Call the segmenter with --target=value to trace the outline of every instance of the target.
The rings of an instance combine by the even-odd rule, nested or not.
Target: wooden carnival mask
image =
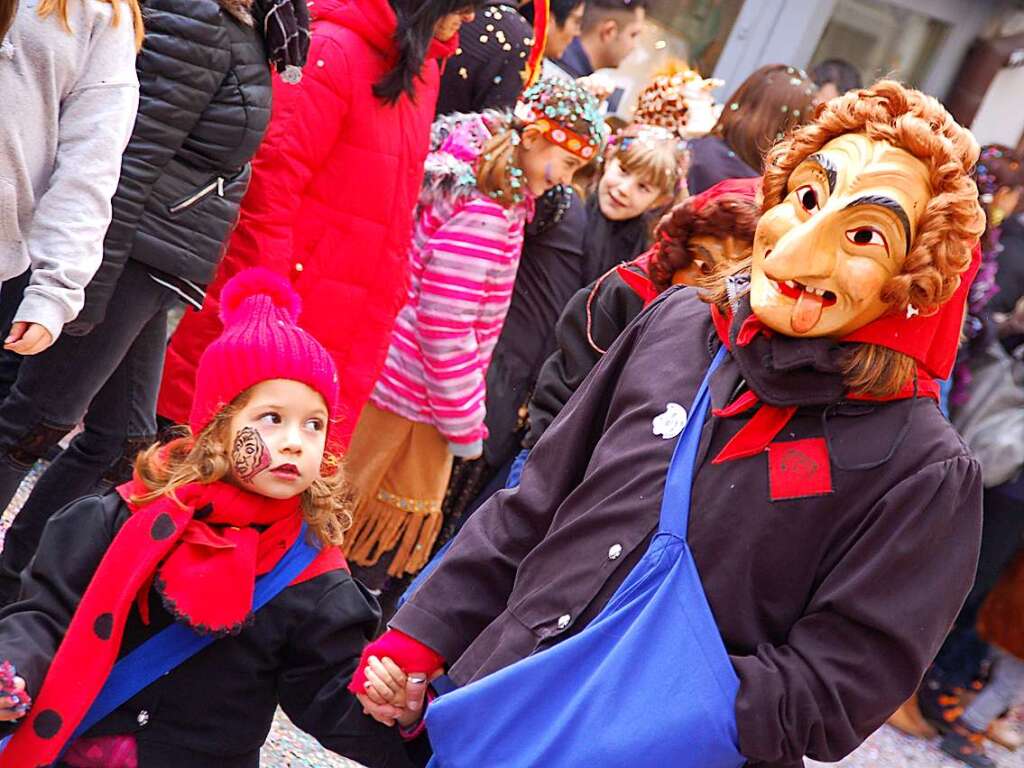
[[[932,195],[928,166],[905,150],[858,132],[836,137],[798,165],[789,176],[785,199],[762,215],[755,237],[751,277],[751,303],[753,311],[767,327],[788,336],[841,338],[883,316],[891,308],[882,298],[883,289],[891,278],[900,274],[916,233],[919,220]]]

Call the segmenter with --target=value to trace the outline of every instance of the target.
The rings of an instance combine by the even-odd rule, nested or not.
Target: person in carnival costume
[[[738,179],[724,181],[674,207],[660,222],[654,247],[634,260],[614,267],[574,296],[560,318],[556,332],[559,348],[545,361],[528,408],[530,428],[523,445],[528,451],[536,443],[592,369],[632,320],[655,298],[673,285],[701,286],[709,280],[719,280],[717,272],[731,273],[742,266],[748,268],[754,233],[760,213],[755,197],[760,184],[760,179]]]
[[[134,479],[108,495],[83,497],[49,521],[36,557],[23,574],[21,596],[0,617],[0,676],[4,677],[0,719],[18,727],[0,755],[2,768],[58,764],[75,768],[254,768],[277,706],[327,747],[371,766],[407,766],[398,733],[373,721],[344,689],[365,643],[376,631],[380,614],[374,601],[350,576],[338,546],[349,521],[346,481],[334,458],[324,451],[340,406],[338,375],[328,350],[295,324],[300,300],[283,276],[257,268],[241,272],[224,286],[220,304],[224,331],[201,356],[187,436],[148,449],[137,461]]]
[[[368,569],[387,555],[385,572],[358,571],[370,588],[383,589],[390,578],[414,574],[425,564],[441,525],[441,508],[454,457],[478,457],[487,429],[485,425],[486,372],[508,309],[523,242],[525,224],[531,213],[534,199],[557,184],[569,184],[575,172],[599,155],[606,133],[594,97],[573,82],[543,80],[525,92],[516,113],[482,113],[440,122],[435,128],[436,151],[428,157],[424,188],[416,211],[407,302],[399,314],[383,371],[356,428],[348,455],[358,496],[348,555],[353,563]]]
[[[984,223],[972,172],[979,146],[935,99],[888,80],[821,105],[812,122],[793,131],[768,157],[749,280],[730,279],[711,295],[686,288],[668,290],[622,333],[532,451],[517,490],[498,493],[469,520],[438,567],[394,617],[386,634],[369,646],[350,686],[378,716],[411,701],[392,691],[405,673],[446,673],[457,689],[429,703],[425,721],[437,766],[526,765],[608,765],[796,768],[806,756],[832,763],[852,751],[911,695],[969,590],[977,557],[981,516],[981,469],[938,408],[936,379],[950,374]],[[390,659],[402,673],[385,678],[369,660]],[[675,403],[686,417],[665,419]]]

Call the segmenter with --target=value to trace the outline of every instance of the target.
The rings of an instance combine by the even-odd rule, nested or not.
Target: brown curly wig
[[[752,246],[760,211],[759,206],[751,197],[737,194],[725,194],[701,205],[699,198],[690,198],[676,206],[660,220],[656,232],[657,242],[648,264],[648,272],[658,292],[665,291],[672,283],[673,275],[678,271],[689,267],[695,257],[689,246],[690,238],[697,236],[709,236],[717,238],[733,237],[737,242]],[[715,265],[716,269],[726,265]]]
[[[846,94],[819,106],[811,123],[798,128],[769,152],[765,162],[763,207],[765,211],[781,203],[786,196],[789,177],[798,165],[833,139],[845,134],[861,133],[874,140],[885,141],[912,154],[928,167],[932,194],[918,222],[918,228],[901,274],[891,279],[882,290],[882,299],[897,312],[904,312],[911,303],[923,314],[934,313],[958,288],[961,275],[970,265],[972,249],[984,229],[985,220],[972,174],[980,149],[971,132],[957,124],[937,99],[885,79],[868,88]],[[913,362],[888,349],[867,350],[861,345],[852,349],[846,366],[847,382],[853,389],[875,395],[887,395],[899,390],[913,373]]]

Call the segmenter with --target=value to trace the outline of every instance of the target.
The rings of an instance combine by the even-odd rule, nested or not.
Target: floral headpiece
[[[525,123],[535,125],[548,140],[584,160],[589,161],[595,158],[607,137],[607,128],[600,113],[598,101],[588,92],[574,82],[554,79],[544,79],[525,91],[515,109],[515,115]],[[586,125],[586,133],[582,134],[568,126],[582,122]]]
[[[711,91],[724,84],[723,80],[704,78],[697,72],[686,67],[677,69],[670,74],[658,75],[640,92],[633,118],[636,122],[660,126],[674,132],[680,137],[689,137],[693,134],[699,135],[709,131],[718,117]]]

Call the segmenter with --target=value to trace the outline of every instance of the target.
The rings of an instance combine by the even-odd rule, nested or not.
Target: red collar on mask
[[[918,361],[919,369],[938,379],[947,379],[951,374],[955,361],[966,309],[969,290],[981,263],[981,249],[977,244],[972,253],[971,263],[961,277],[960,284],[952,297],[933,314],[926,317],[918,315],[909,318],[904,315],[890,314],[864,326],[840,340],[844,342],[876,344],[904,354]]]
[[[969,289],[980,264],[980,247],[975,247],[970,266],[961,277],[961,282],[953,296],[935,314],[925,317],[888,315],[839,340],[844,343],[869,343],[879,345],[907,355],[917,362],[917,375],[895,394],[885,397],[848,392],[847,399],[855,401],[884,402],[921,397],[939,400],[939,386],[933,377],[944,379],[950,375],[955,360]],[[761,403],[755,392],[748,390],[726,407],[715,411],[716,417],[731,418],[761,406],[712,461],[716,464],[756,455],[763,452],[796,413],[797,406],[779,407]],[[737,333],[737,344],[744,347],[760,334],[770,336],[773,332],[754,315],[749,315]],[[716,335],[731,350],[730,329],[732,317],[721,312],[717,306],[711,305],[711,313]]]

